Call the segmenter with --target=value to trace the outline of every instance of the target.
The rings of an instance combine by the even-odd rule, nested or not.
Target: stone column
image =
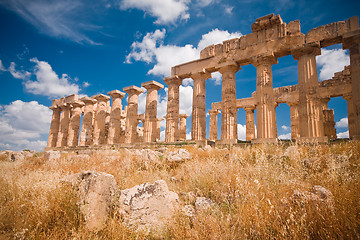
[[[299,103],[297,102],[288,102],[288,104],[290,107],[291,128],[291,139],[295,140],[295,139],[300,137],[299,130],[299,113],[298,109]]]
[[[156,141],[157,125],[157,102],[158,90],[163,88],[164,86],[161,84],[155,81],[150,81],[148,82],[142,83],[142,87],[146,88],[147,90],[146,103],[145,115],[144,124],[144,142],[148,142],[147,143]]]
[[[354,116],[353,118],[354,120],[352,132],[352,139],[360,139],[360,36],[359,23],[357,17],[351,27],[352,32],[343,35],[343,49],[349,49],[350,55],[350,68],[351,72],[352,92],[352,102],[353,106],[352,108]]]
[[[91,97],[97,100],[97,107],[95,117],[93,132],[93,145],[101,145],[106,144],[106,123],[107,111],[108,107],[107,106],[107,102],[109,101],[110,97],[102,94],[101,94],[96,95]]]
[[[209,140],[214,141],[218,139],[217,132],[218,132],[217,123],[217,119],[219,112],[219,110],[209,110],[210,119],[209,130]]]
[[[80,137],[79,146],[88,146],[92,144],[93,123],[94,119],[94,108],[97,101],[94,99],[86,96],[80,99],[85,104],[84,109],[82,123]]]
[[[109,144],[116,144],[120,143],[121,127],[121,121],[122,103],[122,99],[125,95],[126,94],[118,90],[114,90],[107,93],[112,99],[111,109],[109,126],[107,142]]]
[[[179,138],[179,87],[182,83],[182,78],[178,77],[179,76],[176,76],[172,77],[164,78],[164,82],[168,85],[168,98],[167,107],[166,124],[165,141],[168,142],[174,142],[178,140]]]
[[[137,134],[138,118],[138,95],[144,92],[145,91],[140,88],[135,86],[129,86],[122,89],[129,95],[128,98],[128,106],[127,111],[126,122],[125,143],[132,143],[136,142],[138,138]]]
[[[63,147],[67,145],[67,141],[68,133],[70,118],[70,111],[71,105],[67,103],[64,103],[64,104],[60,106],[61,110],[60,123],[59,131],[57,140],[56,147]]]
[[[195,74],[191,75],[191,77],[194,81],[193,86],[193,100],[192,117],[192,121],[191,132],[192,140],[205,140],[206,138],[206,116],[205,107],[206,109],[205,100],[205,82],[208,78],[212,78],[210,73],[197,73],[199,74]]]
[[[67,146],[77,146],[78,144],[80,127],[81,117],[82,112],[82,108],[85,104],[84,103],[80,101],[76,101],[76,102],[71,103],[72,107],[71,111],[71,115],[68,133]]]
[[[294,59],[298,61],[298,76],[299,84],[298,82],[299,92],[299,122],[300,138],[303,138],[304,141],[326,141],[327,139],[324,134],[322,111],[322,108],[320,100],[318,96],[318,79],[316,63],[316,55],[321,55],[321,50],[319,46],[313,44],[301,48],[296,50],[293,54]]]
[[[60,123],[61,108],[60,108],[56,105],[52,105],[54,106],[49,107],[53,112],[52,117],[49,134],[47,146],[48,148],[52,147],[56,147],[56,144],[58,136]]]
[[[347,95],[342,97],[347,101],[347,108],[348,122],[349,138],[352,140],[355,132],[355,127],[354,110],[354,105],[352,101],[352,97],[351,95]]]
[[[254,111],[256,107],[254,106],[247,106],[249,107],[244,107],[244,109],[246,112],[246,141],[250,141],[256,138],[255,131],[255,124]]]
[[[179,128],[179,140],[181,141],[185,141],[186,139],[186,118],[190,115],[184,114],[179,114],[180,127]]]
[[[225,66],[220,68],[219,71],[222,75],[222,105],[221,112],[222,110],[221,125],[221,139],[223,143],[237,143],[237,115],[236,96],[236,92],[235,73],[241,68],[237,64],[233,63],[233,64]]]
[[[325,137],[326,135],[329,139],[333,140],[337,138],[335,126],[334,115],[334,111],[333,109],[329,110],[330,109],[326,109],[324,110],[323,111],[324,125],[324,129]]]
[[[272,66],[273,64],[277,64],[277,58],[273,55],[268,56],[264,56],[258,57],[253,60],[253,64],[257,69],[257,88],[256,92],[257,100],[257,138],[261,141],[276,141],[277,137],[276,113],[275,106],[276,105],[274,97],[273,89]]]

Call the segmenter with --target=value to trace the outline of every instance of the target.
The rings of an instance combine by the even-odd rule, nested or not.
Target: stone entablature
[[[193,106],[191,120],[191,137],[193,141],[206,141],[206,94],[205,87],[207,79],[211,77],[211,73],[219,71],[222,75],[222,102],[213,103],[210,111],[209,140],[230,144],[237,142],[237,110],[242,107],[246,112],[246,140],[257,142],[277,142],[276,114],[275,110],[279,103],[287,103],[290,107],[292,139],[303,141],[325,141],[336,138],[333,110],[328,109],[327,102],[333,97],[342,96],[347,101],[350,138],[360,138],[360,33],[358,16],[347,20],[332,23],[312,29],[305,34],[301,32],[299,19],[285,24],[279,15],[270,14],[259,18],[251,25],[252,33],[214,45],[210,45],[201,51],[199,59],[172,67],[170,76],[163,80],[168,86],[168,98],[166,119],[165,141],[170,143],[186,139],[186,115],[179,113],[179,88],[184,78],[194,79],[193,92]],[[79,99],[76,94],[54,100],[51,107],[53,111],[47,147],[88,146],[110,144],[131,144],[139,142],[150,143],[159,141],[161,119],[157,118],[157,91],[165,86],[154,81],[141,84],[147,90],[145,114],[138,115],[138,97],[144,90],[134,85],[123,89],[128,95],[128,106],[122,107],[121,100],[126,94],[117,90],[107,92],[110,96],[99,94],[90,98],[86,97]],[[342,43],[344,49],[350,49],[350,65],[331,79],[319,82],[316,66],[316,56],[321,54],[321,48]],[[291,54],[298,63],[298,85],[273,88],[272,65],[277,64],[279,58]],[[236,99],[235,75],[243,65],[253,64],[257,68],[256,91],[248,98]],[[221,139],[218,141],[217,117],[221,110]],[[255,110],[257,115],[257,137],[255,133]],[[138,126],[141,121],[144,127]]]

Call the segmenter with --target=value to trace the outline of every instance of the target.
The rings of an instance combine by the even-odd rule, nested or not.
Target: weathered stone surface
[[[35,152],[33,151],[18,151],[20,152],[5,150],[0,152],[0,155],[3,160],[7,160],[8,161],[13,162],[26,159],[26,158],[31,157],[33,156]]]
[[[169,190],[165,180],[159,180],[152,183],[147,183],[135,186],[129,189],[121,190],[120,194],[119,205],[120,213],[128,224],[144,230],[157,229],[161,229],[167,221],[174,213],[178,207],[179,198],[177,194]]]
[[[300,158],[300,154],[299,147],[297,146],[290,146],[285,150],[284,155],[292,159],[298,159]]]
[[[195,207],[196,211],[203,211],[208,209],[214,206],[215,206],[215,202],[213,200],[203,197],[197,197],[195,203]]]
[[[68,177],[63,178],[63,182],[69,182],[73,187],[76,191],[79,199],[78,203],[80,207],[82,213],[85,217],[86,225],[89,230],[96,231],[101,230],[101,229],[106,221],[109,213],[111,209],[115,204],[119,191],[116,181],[112,175],[100,172],[88,171],[84,171],[79,173],[67,176]]]
[[[181,162],[187,160],[191,158],[191,154],[185,149],[180,149],[178,150],[173,152],[169,152],[166,156],[167,160],[170,162]]]
[[[59,159],[61,156],[61,152],[59,151],[45,151],[44,154],[44,158],[48,160],[52,160]]]
[[[301,206],[305,206],[310,203],[315,204],[321,207],[327,208],[333,211],[335,207],[334,202],[334,198],[332,193],[324,187],[315,185],[314,187],[313,185],[311,192],[305,191],[301,191],[295,190],[293,195],[291,199],[292,201],[293,202],[298,204]]]
[[[195,206],[189,205],[185,205],[182,209],[182,213],[185,215],[189,217],[191,217],[195,216],[196,212],[195,208],[193,207]]]

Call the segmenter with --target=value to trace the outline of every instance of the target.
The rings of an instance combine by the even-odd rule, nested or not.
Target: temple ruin
[[[276,116],[276,108],[281,102],[290,106],[291,128],[291,139],[300,142],[325,142],[336,138],[334,111],[327,107],[331,98],[342,96],[347,102],[349,134],[350,139],[360,139],[360,33],[358,16],[312,29],[305,34],[301,33],[299,19],[285,24],[279,15],[271,14],[257,19],[251,26],[252,33],[214,45],[209,46],[202,50],[199,59],[172,67],[171,76],[163,79],[168,88],[165,142],[170,143],[186,140],[186,119],[188,115],[179,113],[179,87],[185,78],[193,78],[193,101],[191,129],[191,141],[196,142],[212,141],[219,144],[234,144],[238,142],[237,129],[237,110],[242,107],[246,112],[246,140],[255,143],[273,143],[278,142]],[[142,88],[134,86],[125,87],[122,92],[118,90],[111,91],[106,95],[100,94],[90,97],[79,98],[76,94],[53,100],[51,108],[53,112],[47,148],[90,146],[143,143],[150,144],[160,141],[160,123],[163,118],[157,118],[157,92],[165,86],[157,82],[151,81],[141,84],[147,90],[145,114],[138,114],[138,96],[143,92]],[[332,79],[319,82],[316,64],[316,56],[321,54],[321,48],[336,44],[342,44],[343,49],[349,49],[350,57],[350,66],[345,67],[343,71],[336,73]],[[292,54],[298,65],[298,85],[273,88],[272,65],[277,64],[279,58]],[[235,75],[243,65],[253,64],[256,68],[256,91],[248,98],[236,99]],[[221,102],[212,103],[210,111],[209,139],[206,139],[206,97],[205,84],[213,72],[222,73]],[[128,95],[128,106],[123,107],[121,101],[125,96],[125,91]],[[218,116],[221,112],[221,136],[218,136]],[[255,134],[255,111],[257,135]],[[139,122],[143,122],[143,127],[139,127]]]

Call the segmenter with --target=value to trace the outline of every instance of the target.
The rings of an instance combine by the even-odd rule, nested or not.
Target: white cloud
[[[28,79],[31,75],[31,73],[27,71],[20,70],[16,70],[16,64],[13,62],[12,61],[8,70],[14,78],[19,79],[24,79],[22,80]]]
[[[24,102],[20,100],[17,100],[7,105],[0,106],[0,149],[18,150],[27,149],[41,151],[46,146],[46,142],[44,139],[48,134],[52,112],[49,108],[35,101],[29,102]]]
[[[216,0],[197,0],[197,4],[201,7],[205,7],[218,1]]]
[[[193,79],[189,78],[185,78],[184,80],[183,78],[182,85],[185,86],[193,86]]]
[[[288,134],[283,134],[277,137],[280,139],[290,139],[291,137],[291,133],[286,133]]]
[[[51,36],[65,38],[80,43],[86,42],[92,44],[97,44],[83,33],[85,31],[93,31],[98,29],[98,27],[88,23],[88,20],[83,18],[86,16],[90,16],[93,14],[81,14],[85,12],[88,13],[91,11],[95,11],[99,8],[95,7],[93,2],[89,8],[87,4],[80,0],[45,1],[43,0],[9,0],[7,1],[0,1],[0,5],[4,6],[18,14],[21,17],[34,26],[41,32]]]
[[[237,123],[238,138],[240,140],[246,140],[246,125],[238,124]]]
[[[233,6],[225,6],[225,13],[230,14],[232,14],[232,12],[234,8]]]
[[[211,73],[212,77],[211,79],[214,83],[214,85],[221,85],[222,81],[222,74],[219,72],[215,72]]]
[[[132,60],[141,61],[148,63],[154,63],[154,67],[147,72],[151,74],[159,76],[170,76],[171,72],[171,67],[183,63],[193,60],[198,59],[200,55],[200,51],[208,45],[220,43],[225,40],[241,36],[241,33],[237,32],[233,33],[226,31],[215,29],[206,34],[203,35],[197,47],[190,45],[181,46],[171,45],[164,45],[163,42],[166,33],[165,29],[160,30],[158,29],[151,33],[147,33],[143,38],[141,42],[133,42],[131,46],[131,52],[126,56],[126,62],[130,64]],[[216,75],[215,83],[218,84],[220,78]]]
[[[181,86],[180,85],[179,94],[179,102],[180,100],[179,113],[182,114],[187,114],[190,116],[192,112],[193,93],[193,88],[190,86],[185,86],[187,87]]]
[[[288,126],[284,125],[282,125],[281,128],[286,131],[290,129]]]
[[[346,117],[341,119],[337,122],[336,123],[336,127],[339,128],[347,128],[348,126],[348,118]]]
[[[50,64],[44,61],[40,61],[34,58],[29,61],[36,63],[34,73],[36,77],[36,81],[27,80],[24,85],[26,90],[34,94],[47,96],[50,97],[61,97],[66,95],[75,94],[79,93],[79,86],[70,82],[70,79],[67,74],[62,74],[61,78],[55,73]]]
[[[91,84],[87,82],[84,82],[83,85],[85,88],[90,86]]]
[[[350,58],[346,50],[340,49],[335,49],[329,50],[325,49],[321,49],[321,55],[317,56],[316,59],[317,63],[320,68],[320,72],[319,77],[320,80],[324,80],[331,79],[336,71],[337,72],[338,72],[343,70],[345,65],[346,66],[350,64]]]
[[[190,18],[188,11],[188,7],[187,5],[191,2],[188,0],[122,0],[119,7],[123,10],[132,9],[138,9],[143,11],[158,19],[154,22],[157,24],[172,24],[179,19],[182,20],[186,20]]]
[[[1,58],[0,60],[0,71],[6,71],[6,70],[2,63]]]
[[[346,132],[342,132],[337,134],[337,138],[349,138],[349,131],[344,131]]]

